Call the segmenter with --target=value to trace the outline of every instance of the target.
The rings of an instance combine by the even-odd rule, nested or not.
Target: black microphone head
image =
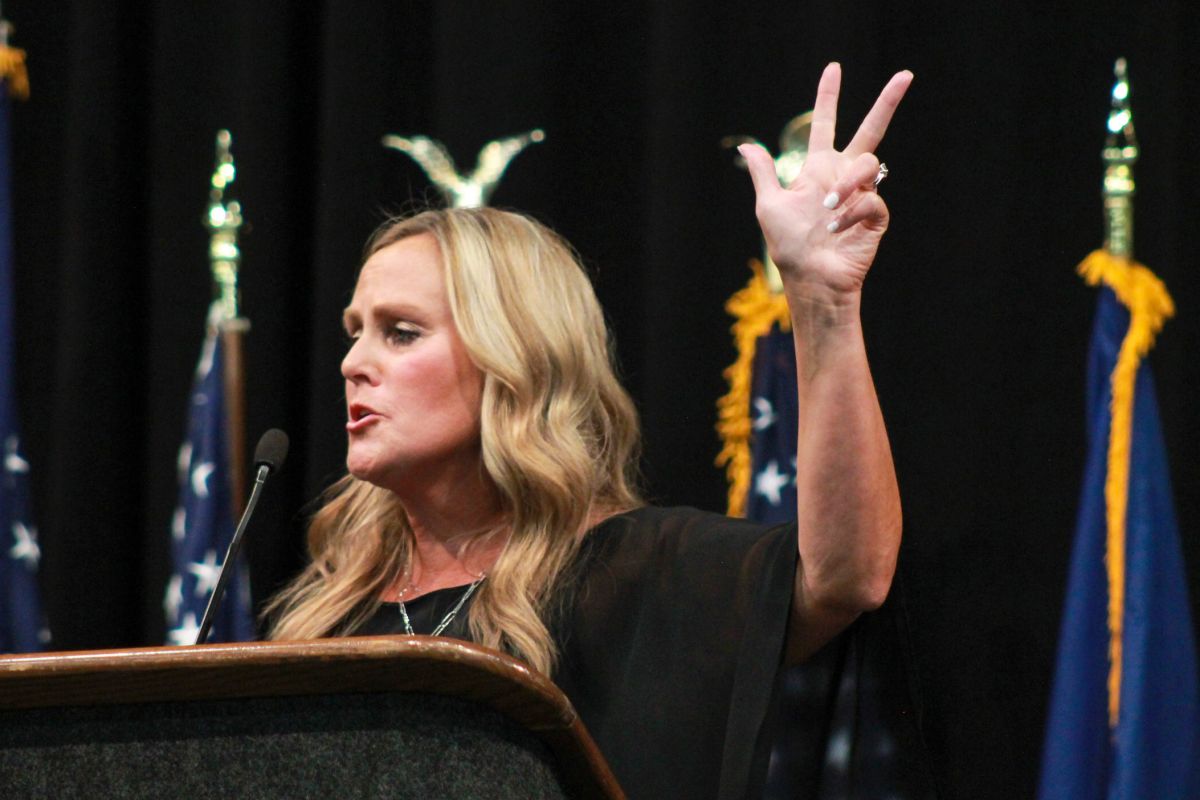
[[[277,471],[282,465],[288,452],[289,442],[288,435],[278,428],[272,428],[265,432],[259,440],[255,450],[254,463],[255,467],[266,466],[270,472]]]

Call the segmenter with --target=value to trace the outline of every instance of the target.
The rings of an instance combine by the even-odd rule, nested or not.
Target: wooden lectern
[[[329,797],[334,798],[624,798],[622,791],[567,698],[549,680],[506,655],[465,642],[419,636],[346,638],[306,642],[254,643],[0,656],[0,797],[209,798]]]

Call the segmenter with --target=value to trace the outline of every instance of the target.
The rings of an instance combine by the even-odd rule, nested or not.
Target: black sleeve
[[[645,508],[610,519],[589,533],[581,551],[568,605],[555,631],[563,655],[555,678],[573,702],[630,798],[741,798],[761,782],[767,748],[763,730],[781,662],[796,565],[796,525],[769,528],[690,509]]]

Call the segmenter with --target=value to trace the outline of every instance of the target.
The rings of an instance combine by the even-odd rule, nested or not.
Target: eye
[[[386,335],[389,343],[397,345],[406,345],[415,342],[420,336],[420,332],[408,326],[398,325],[389,328]]]
[[[361,332],[357,330],[352,331],[348,330],[343,330],[343,340],[345,348],[348,350],[355,344],[360,337]]]

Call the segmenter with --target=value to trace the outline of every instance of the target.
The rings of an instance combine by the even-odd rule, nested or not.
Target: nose
[[[360,336],[353,343],[341,362],[341,372],[346,381],[356,383],[364,382],[369,383],[375,383],[376,370],[370,357],[370,348],[365,336]]]

